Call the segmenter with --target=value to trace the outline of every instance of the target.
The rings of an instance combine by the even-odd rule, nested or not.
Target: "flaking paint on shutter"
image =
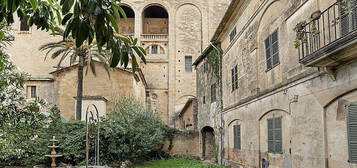
[[[268,130],[268,152],[273,153],[274,151],[274,131],[273,127],[274,121],[273,119],[269,119],[267,120]]]
[[[349,161],[352,162],[357,162],[357,103],[351,103],[347,108],[348,113],[347,124],[348,137],[349,155]]]

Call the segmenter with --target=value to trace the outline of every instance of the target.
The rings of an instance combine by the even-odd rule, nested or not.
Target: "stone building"
[[[215,136],[216,152],[221,152],[217,157],[222,159],[223,163],[230,164],[234,167],[262,167],[263,158],[269,161],[270,167],[303,168],[344,168],[357,167],[356,129],[357,75],[357,38],[356,1],[324,0],[233,0],[211,40],[211,44],[195,63],[197,71],[198,126],[201,132],[207,132],[205,125],[210,126],[210,130]],[[222,106],[216,105],[204,98],[210,94],[209,87],[213,81],[203,81],[213,73],[205,73],[204,68],[210,54],[215,49],[222,48],[222,64],[220,82]],[[213,111],[214,106],[219,108],[222,112]],[[206,150],[203,144],[200,151]],[[219,112],[223,115],[221,121]],[[214,120],[211,113],[216,115]],[[200,140],[205,139],[202,134]]]
[[[147,60],[147,64],[141,64],[141,69],[147,85],[145,89],[151,106],[166,124],[174,125],[173,119],[182,109],[187,101],[191,98],[195,98],[196,92],[196,84],[195,80],[196,76],[192,67],[192,62],[199,56],[202,51],[203,47],[207,45],[224,13],[229,4],[230,0],[211,1],[191,0],[139,0],[135,1],[131,0],[122,0],[122,7],[127,15],[127,19],[123,19],[119,20],[121,33],[125,35],[139,37],[139,43],[148,53]],[[56,102],[62,95],[53,96],[56,92],[49,85],[55,81],[53,74],[48,74],[56,69],[52,68],[57,65],[58,60],[54,60],[48,59],[44,62],[45,53],[38,51],[40,45],[56,40],[55,37],[49,37],[48,33],[39,31],[34,28],[28,28],[25,22],[19,22],[14,25],[14,32],[16,39],[13,45],[8,49],[14,62],[22,71],[30,73],[35,82],[43,84],[43,87],[37,87],[37,92],[44,92],[50,102]],[[73,100],[69,108],[75,105]],[[118,70],[118,72],[125,74],[126,72]],[[104,78],[105,74],[97,74]],[[111,84],[115,81],[107,81]],[[61,72],[56,74],[63,74],[62,70]],[[112,101],[105,97],[109,102]],[[37,85],[32,82],[33,86]]]

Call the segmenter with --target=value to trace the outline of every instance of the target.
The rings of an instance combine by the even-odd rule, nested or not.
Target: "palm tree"
[[[77,67],[78,71],[77,86],[76,112],[76,119],[81,120],[82,105],[83,93],[83,86],[84,66],[87,65],[86,72],[87,74],[89,67],[95,76],[96,74],[94,61],[99,61],[104,66],[107,71],[109,76],[109,64],[110,56],[108,52],[102,51],[100,53],[95,42],[91,44],[84,43],[80,47],[76,47],[75,40],[71,37],[66,38],[68,39],[61,40],[57,42],[51,42],[43,45],[38,49],[41,51],[47,51],[45,59],[49,56],[53,59],[59,58],[57,69],[60,69],[62,62],[67,59],[70,59],[70,65],[78,63]],[[54,35],[63,37],[64,32],[61,28],[56,28],[53,34]]]

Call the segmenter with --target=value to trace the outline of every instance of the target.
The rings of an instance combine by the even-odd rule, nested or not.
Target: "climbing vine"
[[[222,56],[223,51],[220,46],[213,46],[213,50],[212,50],[208,53],[206,59],[207,57],[207,62],[209,63],[212,68],[214,75],[219,78],[221,76],[220,73],[221,64]]]

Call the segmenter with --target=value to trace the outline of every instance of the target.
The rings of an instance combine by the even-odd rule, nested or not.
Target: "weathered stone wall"
[[[119,69],[115,69],[110,71],[110,77],[106,75],[99,75],[95,76],[89,71],[87,75],[84,76],[83,93],[84,96],[98,96],[103,97],[108,100],[106,107],[108,112],[115,104],[115,102],[121,98],[132,96],[141,99],[141,101],[145,102],[144,96],[145,94],[145,90],[141,88],[145,86],[135,86],[137,85],[135,80],[130,72]],[[58,104],[60,108],[62,114],[64,118],[69,119],[74,119],[75,103],[75,99],[77,91],[77,72],[76,67],[70,68],[64,72],[58,72],[54,74],[55,83],[55,87],[57,90],[58,96]],[[105,68],[98,64],[96,66],[96,72],[99,74],[107,74]]]
[[[187,132],[183,132],[176,134],[171,143],[169,139],[165,140],[164,148],[163,146],[164,151],[168,152],[172,155],[174,155],[184,157],[193,157],[198,158],[200,157],[199,148],[199,137],[198,132],[188,131]]]
[[[321,69],[305,67],[299,63],[298,50],[293,47],[296,34],[293,29],[297,23],[310,17],[311,13],[319,9],[322,11],[336,1],[330,1],[314,0],[310,1],[290,0],[269,0],[263,1],[255,0],[253,1],[245,1],[240,11],[236,11],[225,29],[219,37],[224,51],[222,72],[224,129],[224,160],[236,167],[240,165],[246,167],[260,167],[262,157],[270,160],[270,167],[293,167],[316,168],[337,167],[342,168],[357,167],[357,165],[348,162],[347,140],[345,112],[342,106],[351,102],[357,101],[356,97],[357,91],[357,62],[346,64],[337,68],[335,81]],[[267,144],[267,120],[273,116],[282,116],[282,141],[283,154],[268,153]],[[280,64],[267,71],[264,41],[274,30],[278,30]],[[233,148],[233,126],[241,124],[241,150]],[[231,69],[238,64],[238,89],[232,93],[232,86]],[[233,27],[237,26],[237,37],[230,43],[229,34]],[[199,84],[198,95],[205,92]],[[202,109],[199,113],[206,111]],[[203,120],[210,115],[206,115]]]
[[[214,30],[223,16],[225,10],[229,4],[231,0],[210,1],[192,0],[188,1],[174,0],[140,0],[136,1],[130,0],[123,0],[122,3],[133,10],[135,14],[135,18],[121,19],[120,23],[124,22],[126,25],[121,25],[122,33],[129,34],[133,33],[135,37],[139,37],[139,44],[146,48],[152,45],[158,45],[163,48],[163,52],[159,54],[148,54],[148,64],[144,65],[143,72],[149,85],[150,95],[156,94],[158,97],[155,105],[153,105],[164,121],[169,124],[173,124],[173,118],[188,99],[196,96],[196,84],[195,80],[196,76],[195,72],[185,72],[185,56],[192,56],[193,61],[199,56],[204,46],[208,45]],[[19,66],[21,71],[25,71],[38,78],[52,77],[49,73],[55,70],[58,60],[47,59],[46,62],[42,62],[45,56],[45,52],[38,52],[39,45],[61,39],[49,37],[49,33],[38,31],[33,28],[28,32],[19,32],[19,23],[14,24],[16,39],[13,46],[9,47],[9,51],[15,64]],[[144,11],[146,8],[155,5],[162,7],[167,11],[169,19],[158,19],[156,18],[144,19]],[[168,37],[162,36],[153,39],[141,37],[147,33],[151,33],[168,34]],[[106,73],[102,74],[98,73],[98,76],[105,76]],[[73,80],[76,78],[72,77],[69,79]],[[69,66],[66,63],[62,66]],[[72,84],[71,87],[77,87]]]

